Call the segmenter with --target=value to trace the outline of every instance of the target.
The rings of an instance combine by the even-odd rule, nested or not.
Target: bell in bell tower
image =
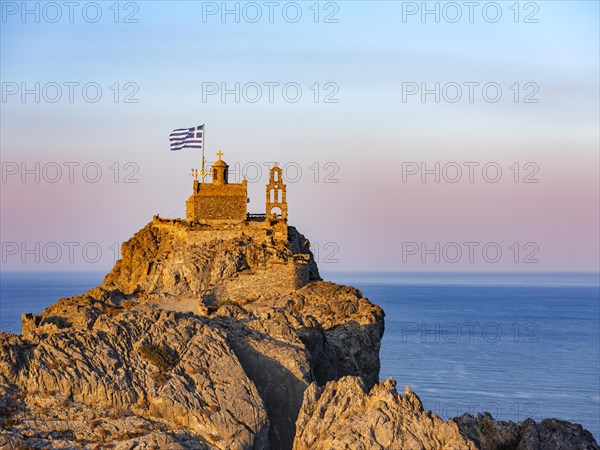
[[[266,187],[266,216],[267,220],[276,220],[287,221],[287,215],[286,186],[283,182],[282,175],[282,170],[276,161],[270,171],[270,180]]]

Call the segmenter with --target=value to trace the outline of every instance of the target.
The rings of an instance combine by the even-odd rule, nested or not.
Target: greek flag
[[[173,151],[180,150],[184,148],[194,148],[201,149],[203,146],[204,128],[204,124],[195,127],[178,129],[175,129],[170,135],[170,150]]]

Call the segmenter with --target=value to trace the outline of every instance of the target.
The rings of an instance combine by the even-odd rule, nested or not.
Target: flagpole
[[[202,176],[202,182],[204,182],[205,173],[205,150],[206,130],[206,126],[204,122],[203,127],[203,132],[202,151],[202,166],[201,170]]]

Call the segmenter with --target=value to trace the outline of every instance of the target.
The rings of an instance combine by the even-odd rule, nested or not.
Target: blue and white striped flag
[[[193,148],[200,149],[203,147],[204,129],[204,124],[195,127],[179,129],[174,130],[170,135],[170,150],[173,151],[180,150],[184,148]]]

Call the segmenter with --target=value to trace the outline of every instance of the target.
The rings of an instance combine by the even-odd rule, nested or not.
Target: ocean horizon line
[[[407,270],[408,271],[394,270],[340,270],[332,271],[320,270],[320,273],[327,274],[413,274],[488,274],[521,275],[548,274],[575,274],[596,275],[600,277],[600,271],[586,270],[582,270],[570,271],[566,270],[528,271],[498,271],[458,270],[450,271],[446,270],[438,271],[427,270],[423,271]],[[5,273],[85,273],[89,274],[96,273],[107,273],[112,269],[104,270],[91,270],[79,269],[75,270],[49,269],[37,269],[33,270],[17,269],[0,269],[0,274]]]

